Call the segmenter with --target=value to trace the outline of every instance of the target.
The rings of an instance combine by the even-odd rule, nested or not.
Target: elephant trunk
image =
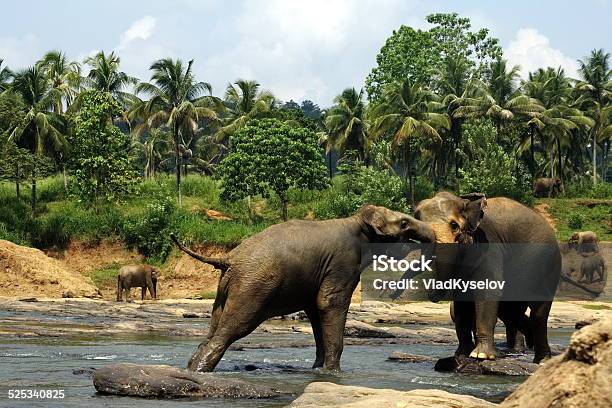
[[[410,221],[408,229],[406,231],[406,238],[416,240],[423,243],[432,243],[436,241],[436,236],[434,231],[430,225],[413,217],[409,217]]]

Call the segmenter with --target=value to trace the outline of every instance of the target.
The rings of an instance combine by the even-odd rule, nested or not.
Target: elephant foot
[[[476,346],[472,352],[470,353],[470,357],[479,359],[484,360],[492,360],[496,359],[496,354],[494,346],[488,342],[479,342]]]
[[[316,359],[312,367],[313,369],[322,368],[324,365],[324,360],[322,359]]]
[[[467,358],[475,347],[476,346],[472,343],[466,346],[459,346],[455,352],[455,354],[454,352],[455,357],[465,357]]]
[[[542,355],[535,355],[534,358],[533,362],[537,364],[540,364],[551,358],[551,354],[550,352]]]

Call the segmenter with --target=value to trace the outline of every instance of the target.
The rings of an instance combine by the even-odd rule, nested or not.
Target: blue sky
[[[583,58],[592,48],[603,48],[612,53],[612,0],[552,1],[512,1],[320,0],[239,0],[91,1],[28,1],[3,3],[0,30],[0,56],[9,67],[16,69],[32,63],[49,49],[62,49],[72,58],[81,60],[96,50],[117,50],[125,71],[142,79],[149,79],[148,65],[155,59],[168,56],[195,60],[194,68],[199,79],[212,83],[214,94],[221,95],[228,83],[238,78],[255,79],[281,99],[311,99],[325,108],[343,88],[350,86],[361,87],[367,74],[375,64],[375,56],[391,32],[402,24],[426,29],[425,15],[436,12],[455,12],[471,18],[475,27],[486,27],[499,39],[510,62],[522,66],[522,74],[541,66],[563,66],[570,75],[576,75],[576,58]]]

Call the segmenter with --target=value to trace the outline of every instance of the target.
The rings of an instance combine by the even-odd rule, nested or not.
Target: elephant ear
[[[366,224],[374,230],[376,234],[381,235],[385,235],[384,231],[386,226],[385,220],[383,216],[376,206],[371,205],[367,205],[362,207],[359,212],[364,223]]]
[[[484,216],[484,209],[487,204],[485,195],[481,193],[472,193],[460,196],[464,202],[464,207],[462,213],[467,221],[468,229],[466,232],[473,234],[479,226]]]

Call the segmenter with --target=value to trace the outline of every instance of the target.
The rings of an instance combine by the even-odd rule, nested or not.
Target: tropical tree
[[[563,173],[562,148],[570,145],[576,130],[580,128],[587,129],[593,125],[593,121],[583,114],[581,110],[571,106],[572,101],[571,96],[572,89],[570,79],[566,77],[563,68],[556,68],[540,69],[529,75],[529,80],[523,86],[526,95],[538,100],[544,109],[533,116],[527,123],[530,130],[530,144],[532,167],[535,163],[533,134],[536,130],[548,143],[550,176],[554,177],[555,154],[557,163],[557,176],[564,179]]]
[[[64,106],[69,107],[81,90],[81,79],[80,66],[77,62],[69,61],[65,53],[60,51],[52,50],[45,54],[39,63],[45,74],[51,82],[51,86],[60,92],[62,98],[58,98],[53,109],[57,113],[63,113]]]
[[[388,85],[383,93],[383,102],[374,108],[373,115],[372,133],[378,137],[390,135],[392,139],[392,149],[400,151],[405,170],[405,177],[410,186],[412,206],[415,204],[414,195],[414,177],[413,166],[415,150],[419,148],[422,144],[426,149],[433,150],[442,143],[438,129],[450,129],[450,117],[445,113],[441,113],[442,106],[434,93],[422,87],[418,84],[413,84],[409,81],[403,81]]]
[[[217,113],[220,108],[220,101],[211,95],[212,89],[209,83],[196,81],[192,71],[193,60],[189,61],[186,67],[180,59],[163,58],[154,62],[150,67],[152,74],[150,82],[139,83],[136,87],[136,92],[149,95],[150,99],[146,101],[138,101],[131,109],[128,115],[130,119],[138,118],[143,121],[135,127],[134,132],[138,134],[146,129],[159,128],[166,128],[171,132],[175,158],[178,201],[182,205],[181,186],[181,162],[184,154],[187,150],[185,140],[190,137],[196,132],[200,120],[206,119],[213,122],[218,122],[219,118]]]
[[[518,93],[517,83],[518,77],[518,66],[507,69],[507,62],[501,58],[494,61],[485,75],[485,81],[474,79],[468,85],[468,96],[461,101],[461,106],[454,111],[454,116],[462,118],[488,118],[493,122],[499,136],[501,133],[501,129],[504,123],[517,119],[523,119],[527,121],[543,110],[538,100],[522,94]]]
[[[151,179],[155,177],[158,168],[164,160],[164,156],[171,150],[172,145],[172,141],[169,133],[160,129],[151,129],[147,138],[143,142],[137,141],[133,142],[133,147],[143,155],[145,160],[145,164],[143,172],[145,178]]]
[[[580,67],[579,72],[581,79],[576,85],[576,90],[579,96],[577,103],[595,121],[590,130],[590,136],[592,148],[593,178],[593,183],[597,184],[597,144],[605,141],[609,141],[612,135],[612,126],[610,118],[611,112],[610,101],[612,98],[612,72],[610,69],[610,53],[605,53],[603,49],[592,50],[590,55],[584,60],[579,60]],[[602,164],[602,177],[605,170],[604,162]]]
[[[4,60],[0,58],[0,92],[6,90],[12,77],[12,72],[6,66],[2,67],[3,61]]]
[[[52,111],[61,95],[59,91],[53,87],[39,63],[31,67],[20,71],[14,74],[11,90],[20,96],[26,107],[27,111],[21,120],[8,130],[8,140],[14,142],[18,145],[26,148],[39,157],[65,152],[67,148],[67,143],[65,137],[66,122],[64,117]],[[32,210],[34,211],[36,206],[36,179],[40,176],[36,171],[38,166],[31,166],[31,186],[32,190],[31,199]]]
[[[84,62],[91,68],[87,76],[83,81],[85,85],[91,89],[109,93],[126,109],[134,99],[133,95],[125,90],[125,89],[138,83],[138,79],[120,71],[120,58],[116,56],[113,51],[108,55],[101,51],[93,56],[86,58]]]
[[[327,112],[324,123],[328,135],[327,140],[336,148],[341,152],[350,151],[356,152],[358,158],[361,162],[367,160],[369,150],[371,146],[371,142],[365,121],[365,105],[363,99],[364,94],[363,90],[358,91],[354,88],[347,88],[339,95],[334,99],[335,105]]]
[[[464,102],[468,96],[468,86],[470,78],[470,65],[468,60],[462,56],[458,55],[453,57],[449,56],[444,59],[442,66],[438,73],[438,92],[442,97],[442,104],[445,108],[450,120],[450,140],[444,138],[442,149],[448,159],[440,163],[443,171],[445,164],[454,165],[455,180],[458,180],[460,163],[459,147],[462,139],[462,132],[461,130],[464,119],[454,113]]]
[[[228,84],[225,95],[225,102],[226,112],[224,116],[223,125],[217,130],[217,140],[221,142],[225,141],[229,136],[242,127],[250,120],[256,118],[268,112],[274,107],[275,99],[273,95],[268,91],[260,91],[260,84],[256,81],[250,81],[239,79],[233,84]]]

